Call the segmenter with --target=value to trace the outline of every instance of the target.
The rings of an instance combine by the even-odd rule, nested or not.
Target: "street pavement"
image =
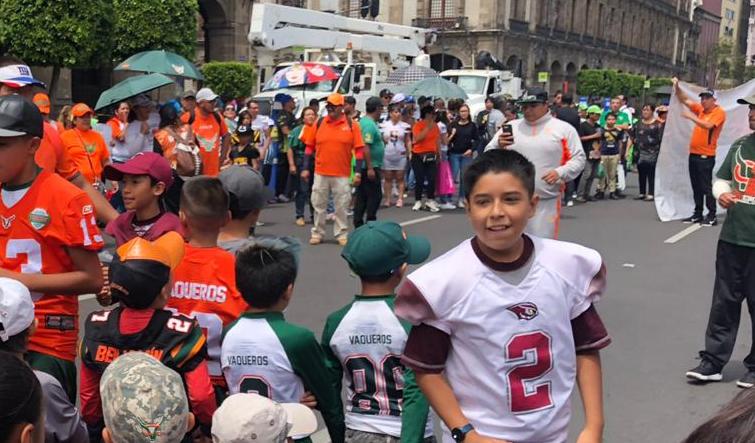
[[[734,381],[744,373],[742,362],[748,351],[751,338],[748,315],[744,314],[740,334],[732,360],[725,370],[723,382],[703,386],[687,384],[684,372],[697,365],[697,351],[702,347],[713,285],[715,249],[720,227],[703,227],[671,244],[663,242],[689,227],[678,222],[660,223],[652,203],[628,200],[602,201],[563,209],[560,240],[578,243],[599,250],[608,269],[608,290],[597,307],[613,339],[613,343],[602,352],[606,425],[604,442],[680,442],[696,427],[739,392]],[[257,229],[259,234],[295,235],[304,243],[294,297],[286,312],[287,320],[310,327],[319,335],[328,314],[347,303],[360,288],[340,255],[341,248],[333,241],[314,247],[306,244],[310,227],[297,227],[294,223],[293,204],[273,205],[262,213],[263,226]],[[432,257],[438,256],[471,235],[466,217],[461,210],[433,214],[402,208],[381,209],[377,217],[407,223],[406,232],[428,236],[432,243]],[[570,442],[575,440],[582,423],[581,401],[575,388]],[[90,298],[81,303],[81,318],[99,305]],[[327,434],[321,431],[314,440],[321,442]],[[626,193],[635,194],[638,189],[630,187]],[[636,175],[630,175],[630,183],[636,182]]]

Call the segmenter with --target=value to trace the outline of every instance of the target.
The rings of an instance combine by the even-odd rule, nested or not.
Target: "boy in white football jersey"
[[[291,300],[297,272],[296,260],[292,253],[284,249],[254,245],[240,250],[236,257],[236,285],[250,308],[225,330],[221,350],[221,366],[230,393],[255,393],[280,403],[306,403],[307,392],[311,392],[315,398],[333,443],[344,443],[344,416],[340,393],[335,388],[336,383],[326,365],[326,357],[313,333],[309,329],[286,322],[283,312]],[[310,441],[308,437],[296,441]]]
[[[399,320],[393,312],[396,287],[400,284],[409,264],[421,264],[430,255],[430,245],[427,239],[420,237],[408,237],[398,223],[387,221],[371,221],[355,230],[349,237],[348,242],[341,255],[348,263],[350,268],[361,280],[362,291],[347,305],[329,316],[323,332],[322,343],[340,393],[342,379],[347,388],[346,411],[346,441],[363,443],[434,442],[432,423],[427,420],[429,407],[425,398],[416,386],[413,374],[401,364],[400,358],[406,343],[410,326],[407,322]]]
[[[475,236],[412,273],[400,289],[396,302],[396,313],[414,324],[401,361],[416,372],[417,383],[445,424],[443,442],[472,442],[562,443],[567,440],[570,411],[569,400],[576,380],[582,398],[585,414],[585,425],[577,443],[601,442],[603,429],[602,374],[598,350],[610,344],[610,338],[593,304],[601,296],[605,286],[605,268],[598,252],[575,244],[523,235],[528,220],[534,215],[538,200],[534,192],[535,168],[522,154],[509,150],[494,150],[482,154],[465,172],[467,211]]]

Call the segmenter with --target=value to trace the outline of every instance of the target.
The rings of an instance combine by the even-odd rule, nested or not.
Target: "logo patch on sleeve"
[[[512,313],[520,320],[531,320],[535,318],[538,314],[538,307],[534,303],[528,302],[523,302],[517,304],[506,307],[506,309]]]

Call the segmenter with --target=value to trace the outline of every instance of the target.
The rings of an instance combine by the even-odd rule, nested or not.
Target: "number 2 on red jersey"
[[[524,414],[549,408],[553,406],[551,391],[551,385],[550,381],[536,382],[552,370],[553,366],[552,362],[551,337],[542,331],[535,331],[515,335],[507,343],[505,349],[505,355],[507,363],[517,365],[507,373],[509,397],[511,411],[515,414]]]

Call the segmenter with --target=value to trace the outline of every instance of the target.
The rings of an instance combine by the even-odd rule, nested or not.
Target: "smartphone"
[[[512,137],[513,139],[513,129],[511,125],[509,124],[503,124],[501,127],[502,135],[506,137]]]

